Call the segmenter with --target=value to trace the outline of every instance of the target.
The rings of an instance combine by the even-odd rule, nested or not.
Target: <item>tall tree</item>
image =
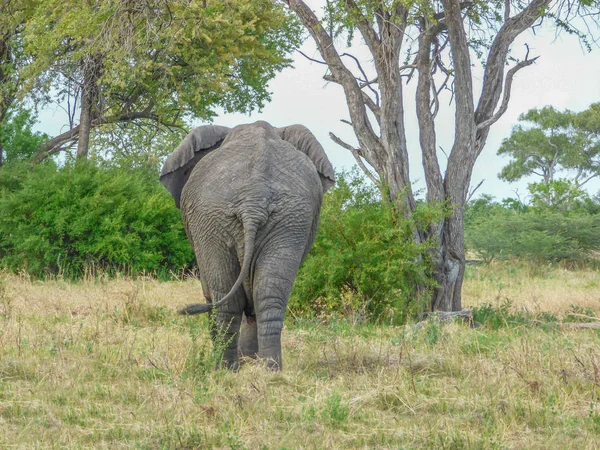
[[[182,126],[182,118],[193,117],[207,119],[214,115],[213,109],[219,105],[227,111],[240,110],[246,111],[262,105],[269,96],[265,86],[275,73],[289,64],[288,53],[299,44],[299,29],[296,21],[285,11],[280,3],[269,0],[94,0],[83,2],[76,0],[46,0],[37,3],[35,14],[25,27],[26,50],[34,60],[26,72],[29,89],[39,85],[65,105],[69,115],[69,130],[51,139],[40,147],[35,158],[39,160],[77,144],[77,156],[83,160],[88,152],[91,131],[108,124],[124,122],[150,123],[169,128]]]
[[[577,32],[571,24],[574,18],[598,14],[599,1],[535,0],[474,1],[440,0],[325,0],[325,20],[321,21],[304,0],[286,0],[310,33],[328,70],[325,79],[341,86],[345,93],[350,119],[358,144],[357,148],[332,135],[332,139],[350,151],[360,165],[397,207],[400,213],[410,216],[415,207],[409,172],[405,117],[406,106],[405,83],[414,76],[417,82],[415,99],[428,201],[448,205],[450,210],[447,218],[415,234],[417,239],[433,238],[437,244],[433,256],[437,285],[430,308],[441,310],[461,310],[461,291],[465,267],[464,228],[464,209],[474,164],[484,147],[491,127],[507,109],[515,73],[536,61],[527,54],[507,71],[511,46],[516,37],[545,18],[554,19],[558,26]],[[435,118],[440,106],[440,91],[448,87],[452,90],[455,120],[454,140],[444,174],[438,161]],[[344,33],[351,40],[355,33],[360,35],[371,54],[367,63],[338,49],[340,42],[334,38]],[[481,55],[483,82],[481,93],[475,96],[473,83],[474,55]],[[374,169],[376,174],[369,173],[366,162]]]
[[[510,156],[510,161],[500,172],[499,177],[510,182],[516,181],[526,176],[535,175],[542,177],[542,183],[548,184],[555,180],[558,171],[578,189],[592,179],[600,175],[600,103],[595,103],[587,110],[577,113],[567,110],[561,112],[550,106],[531,110],[519,117],[520,124],[514,127],[510,136],[503,141],[497,154]]]

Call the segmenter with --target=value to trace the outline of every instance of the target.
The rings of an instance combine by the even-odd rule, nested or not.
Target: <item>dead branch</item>
[[[380,102],[379,97],[379,93],[372,87],[370,81],[369,83],[368,78],[358,59],[353,55],[348,53],[344,53],[340,55],[349,57],[354,60],[365,81],[363,82],[365,83],[360,85],[361,89],[364,87],[367,87],[374,93],[375,97],[375,103],[378,107]]]
[[[475,186],[476,187],[472,189],[467,197],[466,202],[468,203],[471,199],[472,197],[479,188],[484,183],[485,179],[483,179]]]
[[[365,174],[376,186],[380,186],[380,183],[373,173],[367,168],[362,159],[364,156],[360,150],[355,148],[349,144],[343,141],[338,137],[331,132],[330,131],[329,135],[332,140],[337,144],[350,151],[357,163],[361,169]]]
[[[296,51],[299,53],[307,59],[313,62],[324,65],[327,65],[327,63],[323,61],[310,57],[300,50],[298,48]]]

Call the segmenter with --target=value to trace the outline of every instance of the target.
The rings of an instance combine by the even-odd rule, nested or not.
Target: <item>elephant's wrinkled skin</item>
[[[197,258],[203,291],[208,303],[191,305],[182,310],[183,315],[213,311],[215,323],[212,336],[219,335],[227,343],[223,358],[225,366],[237,368],[239,353],[245,356],[264,358],[271,368],[281,368],[281,333],[286,305],[300,264],[312,246],[317,230],[323,193],[333,185],[335,178],[332,167],[321,146],[308,129],[299,125],[276,129],[264,121],[232,128],[205,126],[195,129],[166,161],[161,174],[161,181],[171,193],[181,210],[186,231]],[[241,327],[243,314],[247,322]]]

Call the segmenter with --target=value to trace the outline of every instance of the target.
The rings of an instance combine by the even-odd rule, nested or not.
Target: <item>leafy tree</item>
[[[20,87],[22,78],[21,74],[22,70],[30,60],[23,55],[22,40],[22,34],[24,23],[32,14],[33,2],[29,0],[0,0],[0,43],[0,126],[2,125],[9,111],[13,105]],[[0,139],[0,167],[4,164],[2,142]]]
[[[576,174],[574,180],[577,187],[579,188],[592,179],[600,175],[600,103],[594,103],[586,110],[575,114],[573,120],[573,127],[576,131],[576,141],[581,151],[566,155],[564,164],[565,168],[575,170]]]
[[[417,206],[411,187],[405,122],[406,104],[404,82],[416,78],[416,108],[427,191],[427,202],[448,205],[451,214],[414,234],[419,242],[431,237],[438,245],[431,254],[435,261],[435,277],[438,287],[432,295],[431,309],[461,310],[461,291],[465,267],[464,230],[464,208],[475,161],[483,150],[491,127],[506,111],[510,98],[510,91],[515,73],[534,62],[528,53],[507,72],[507,63],[515,58],[510,55],[511,45],[518,36],[545,18],[554,21],[557,27],[578,34],[587,45],[587,37],[572,26],[597,14],[600,2],[596,0],[461,1],[455,0],[325,0],[324,20],[319,19],[304,0],[286,0],[312,36],[329,71],[324,78],[341,86],[345,93],[350,119],[359,147],[351,145],[332,135],[333,140],[351,152],[359,165],[380,188],[384,196],[395,205],[398,212],[410,218]],[[455,119],[454,141],[448,159],[446,171],[442,173],[437,152],[435,117],[442,104],[440,96],[445,87],[453,91]],[[336,37],[345,35],[349,44],[355,34],[359,34],[371,54],[366,63],[339,48],[342,44]],[[474,66],[473,55],[480,55],[483,84],[480,96],[474,96],[473,76]],[[367,168],[367,163],[374,169],[374,174]]]
[[[27,71],[27,90],[37,86],[57,96],[55,100],[67,105],[70,129],[40,146],[36,156],[38,160],[77,144],[77,154],[82,158],[87,157],[91,130],[110,124],[129,122],[166,128],[181,127],[185,118],[193,117],[209,119],[218,105],[228,111],[248,111],[260,106],[270,97],[265,87],[275,73],[290,63],[286,56],[299,42],[298,28],[278,2],[263,0],[97,0],[83,2],[76,0],[47,0],[37,3],[33,17],[27,21],[24,31],[25,49],[33,60]]]
[[[3,121],[0,122],[0,159],[7,163],[18,160],[27,160],[34,154],[39,146],[49,138],[46,134],[32,131],[32,128],[36,122],[35,117],[31,111],[26,108],[8,110]]]
[[[125,122],[105,125],[100,132],[95,133],[90,143],[90,149],[93,160],[104,166],[136,169],[141,168],[158,171],[165,158],[178,146],[184,136],[182,130],[177,129],[167,132],[163,132],[149,124],[144,124]]]
[[[508,155],[511,159],[508,165],[504,167],[499,175],[500,178],[510,182],[518,180],[526,176],[535,175],[542,177],[543,183],[547,185],[554,181],[557,172],[569,172],[573,174],[571,181],[576,190],[600,174],[600,103],[595,103],[587,110],[577,113],[567,110],[560,112],[550,106],[539,109],[533,109],[519,117],[519,121],[525,122],[527,126],[517,125],[509,137],[504,140],[498,152],[499,155]]]

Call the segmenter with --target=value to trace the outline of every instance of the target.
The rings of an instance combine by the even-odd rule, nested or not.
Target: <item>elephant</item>
[[[223,339],[224,349],[220,365],[233,369],[239,368],[239,355],[264,360],[270,369],[282,369],[281,335],[286,307],[298,269],[311,248],[317,232],[321,205],[325,192],[335,184],[334,170],[321,145],[306,127],[297,124],[276,129],[264,120],[231,128],[214,125],[201,126],[194,129],[165,161],[160,177],[162,183],[172,195],[181,212],[186,233],[196,255],[200,280],[207,303],[189,305],[179,312],[184,315],[210,312],[212,340]]]

